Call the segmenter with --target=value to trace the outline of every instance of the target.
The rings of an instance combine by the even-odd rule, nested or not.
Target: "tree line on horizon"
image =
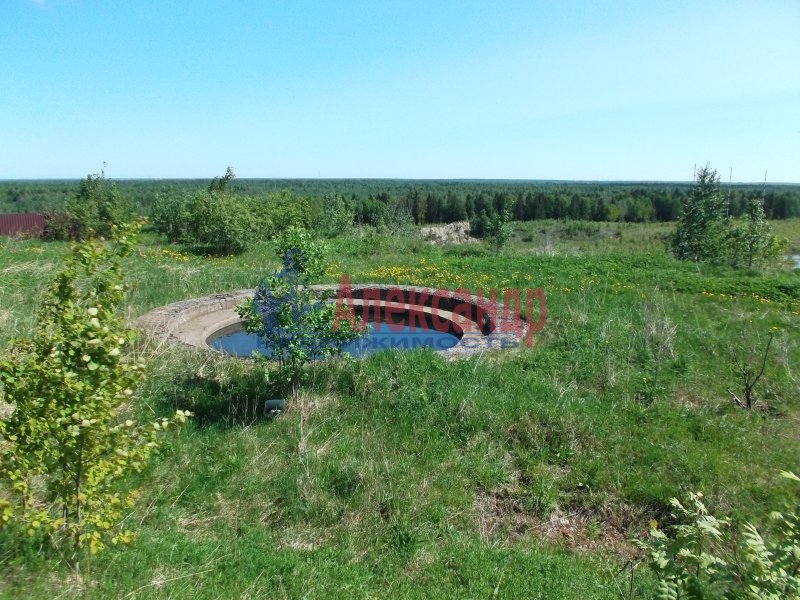
[[[230,191],[241,196],[270,198],[279,191],[304,199],[315,212],[320,212],[328,198],[339,197],[354,213],[354,224],[377,225],[389,214],[399,210],[408,213],[416,225],[448,223],[507,213],[515,220],[526,221],[545,219],[638,222],[675,222],[692,187],[692,183],[624,183],[468,181],[346,180],[258,180],[236,179]],[[63,211],[69,200],[79,192],[81,182],[73,181],[0,181],[0,213],[47,212]],[[721,187],[730,217],[740,217],[753,199],[760,199],[767,219],[783,219],[800,216],[800,185],[772,185],[734,184]],[[113,183],[137,214],[150,215],[157,196],[197,191],[208,186],[208,181],[190,180],[120,180]]]
[[[166,237],[167,242],[181,244],[189,251],[210,255],[228,255],[242,253],[253,243],[272,240],[295,227],[322,237],[337,237],[351,231],[356,224],[366,225],[381,234],[396,235],[410,234],[416,225],[427,222],[451,222],[469,219],[471,235],[486,239],[492,249],[499,252],[511,235],[511,220],[572,219],[579,221],[608,221],[615,204],[604,204],[602,198],[596,198],[591,206],[578,193],[556,205],[544,193],[519,195],[515,198],[496,191],[490,198],[482,192],[474,197],[468,193],[465,199],[449,191],[444,202],[436,202],[433,196],[424,197],[415,190],[400,199],[385,194],[374,197],[348,199],[339,194],[328,194],[313,204],[308,198],[285,191],[247,196],[238,191],[234,169],[229,166],[224,176],[214,178],[205,189],[157,192],[149,216],[152,229]],[[707,164],[699,170],[694,183],[676,211],[677,227],[672,243],[673,256],[687,260],[745,265],[749,268],[774,263],[785,252],[788,241],[773,235],[765,213],[763,192],[751,191],[742,207],[736,207],[732,194],[723,192],[717,171]],[[136,216],[130,201],[103,172],[85,177],[80,183],[78,193],[66,201],[64,209],[45,212],[45,226],[41,234],[42,239],[80,241],[96,237],[107,239]],[[637,221],[628,217],[631,210],[646,209],[650,199],[632,194],[625,199],[631,203],[621,220]],[[547,214],[560,206],[564,212]]]

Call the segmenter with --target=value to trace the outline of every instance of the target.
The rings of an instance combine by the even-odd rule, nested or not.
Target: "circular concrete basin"
[[[436,353],[446,358],[464,357],[494,349],[519,347],[523,335],[522,322],[506,314],[505,306],[475,296],[440,290],[410,286],[394,286],[383,284],[352,285],[348,290],[351,294],[342,301],[365,319],[386,321],[386,313],[390,314],[393,322],[412,321],[438,331],[447,331],[459,338],[457,345]],[[241,330],[241,321],[233,307],[254,295],[254,290],[240,290],[232,292],[196,298],[167,305],[146,313],[134,323],[160,343],[173,343],[204,351],[217,352],[209,346],[209,341],[227,333]],[[335,295],[340,288],[335,285],[319,285],[310,287],[317,292]]]

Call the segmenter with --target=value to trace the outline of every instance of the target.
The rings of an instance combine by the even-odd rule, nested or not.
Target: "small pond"
[[[344,353],[357,358],[382,350],[407,350],[419,348],[429,348],[435,351],[449,350],[457,345],[460,339],[455,333],[428,328],[419,325],[375,323],[370,322],[368,326],[368,333],[363,337],[347,344],[344,348]],[[267,355],[269,351],[257,335],[245,332],[239,327],[235,326],[217,334],[208,340],[208,345],[212,348],[230,355],[240,357],[250,357],[255,352]]]
[[[369,327],[366,336],[349,344],[344,350],[349,356],[360,357],[382,350],[431,349],[446,359],[463,358],[490,350],[519,348],[524,334],[520,319],[506,310],[503,304],[460,293],[409,286],[398,286],[379,284],[361,284],[345,288],[347,303]],[[136,325],[160,341],[181,344],[191,348],[219,351],[237,357],[251,357],[255,351],[267,356],[272,354],[256,336],[245,333],[235,307],[245,299],[253,297],[254,290],[240,290],[181,301],[155,309],[137,319]],[[341,291],[340,286],[326,285],[311,288],[331,298]],[[544,311],[542,298],[539,315]]]

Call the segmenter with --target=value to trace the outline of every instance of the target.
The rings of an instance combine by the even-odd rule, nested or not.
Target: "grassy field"
[[[788,268],[767,274],[676,262],[664,250],[670,225],[531,222],[518,225],[507,252],[492,256],[479,244],[435,247],[416,239],[365,235],[329,240],[327,283],[346,272],[354,282],[382,282],[469,288],[542,287],[547,295],[547,323],[531,348],[448,362],[427,351],[379,354],[362,361],[340,361],[314,366],[297,402],[276,418],[257,418],[253,412],[273,393],[260,372],[234,359],[141,343],[137,351],[149,358],[150,375],[134,406],[141,416],[166,415],[178,408],[196,412],[191,424],[168,440],[159,456],[140,478],[141,496],[127,519],[140,533],[131,548],[111,549],[84,562],[80,578],[44,549],[0,536],[0,595],[7,597],[319,597],[620,598],[627,583],[623,566],[636,555],[629,539],[646,534],[650,519],[665,520],[670,497],[701,489],[716,512],[761,524],[791,496],[776,476],[780,470],[800,471],[800,272]],[[278,263],[266,245],[236,257],[210,258],[187,255],[147,234],[125,268],[131,289],[125,310],[131,318],[171,301],[252,286]],[[67,247],[61,244],[11,240],[0,242],[0,349],[14,336],[31,332],[32,308]],[[731,393],[741,395],[731,351],[756,363],[772,327],[778,327],[757,392],[758,410],[745,411],[733,405]],[[800,219],[777,223],[777,231],[800,249]],[[642,569],[633,584],[642,597],[651,594],[652,578]]]

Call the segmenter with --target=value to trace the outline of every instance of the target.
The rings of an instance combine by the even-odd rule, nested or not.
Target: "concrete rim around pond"
[[[504,316],[504,305],[496,303],[496,311],[487,311],[487,301],[476,296],[465,296],[446,291],[412,286],[399,286],[384,284],[361,284],[350,286],[354,308],[363,307],[365,294],[369,297],[378,297],[383,303],[391,293],[402,292],[404,304],[389,299],[397,309],[404,308],[407,312],[412,306],[429,320],[434,313],[439,319],[448,321],[460,340],[454,347],[436,353],[445,358],[460,358],[482,353],[490,349],[515,348],[520,346],[521,332],[502,326],[503,322],[513,320]],[[222,333],[235,331],[241,322],[233,307],[254,295],[255,290],[247,289],[195,298],[167,305],[153,310],[138,318],[133,324],[146,332],[158,342],[175,344],[204,351],[225,354],[209,347],[208,341]],[[316,285],[310,286],[314,291],[336,293],[338,285]],[[471,314],[465,316],[462,309],[457,315],[452,312],[458,306],[464,307],[465,303]],[[471,321],[469,331],[464,331],[458,322],[465,323],[464,319]],[[417,302],[426,291],[429,295],[423,305]],[[437,305],[435,309],[431,307],[431,298],[436,295]],[[409,299],[413,300],[414,304],[408,304]],[[496,323],[491,315],[496,315]]]

